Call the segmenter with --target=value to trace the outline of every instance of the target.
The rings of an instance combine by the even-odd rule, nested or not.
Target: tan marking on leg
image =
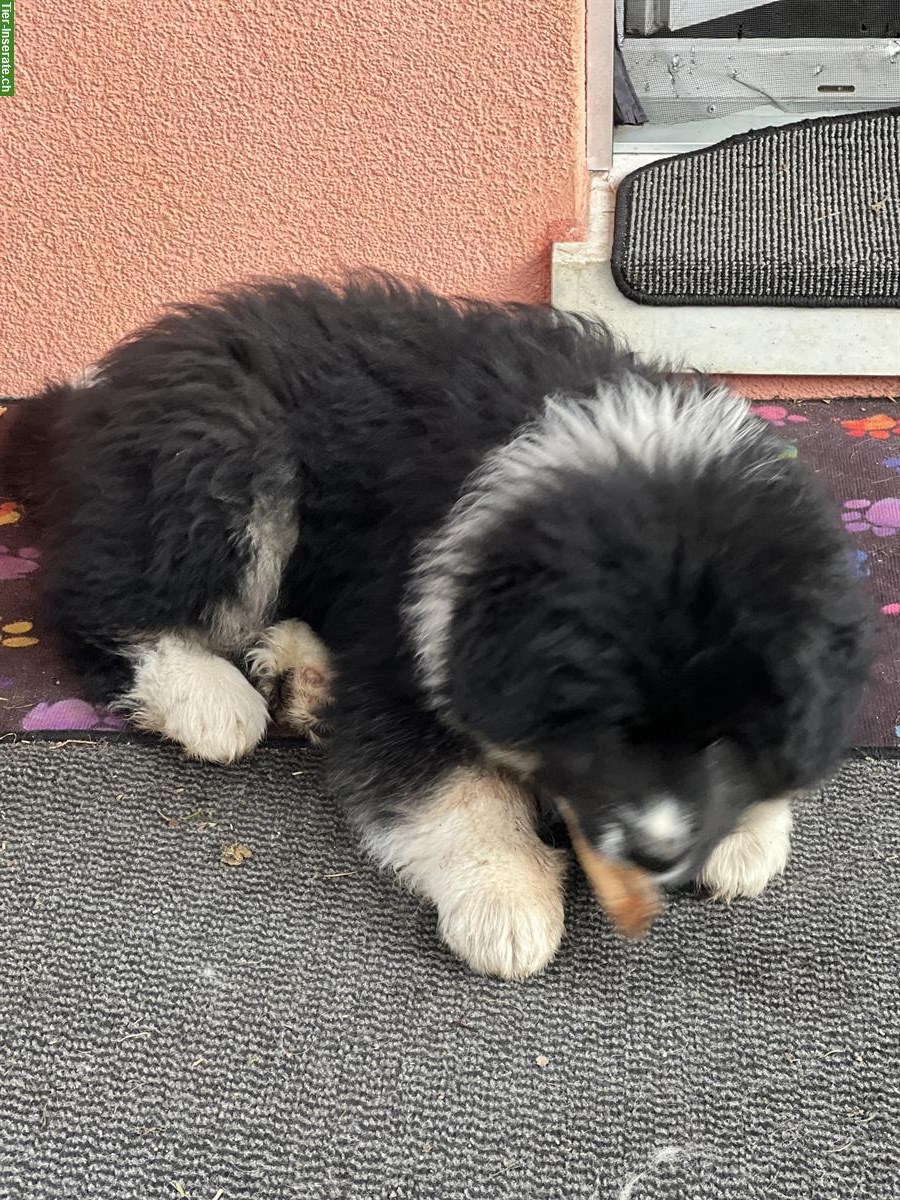
[[[481,746],[483,752],[488,761],[495,766],[511,772],[520,778],[526,780],[533,777],[541,766],[541,758],[539,754],[533,751],[516,748],[499,746],[483,740]]]
[[[476,972],[518,981],[541,971],[555,956],[564,931],[564,902],[565,852],[545,846],[535,831],[535,804],[532,795],[507,776],[492,771],[471,769],[456,771],[431,800],[390,828],[372,831],[366,836],[367,848],[381,864],[395,868],[404,883],[437,905],[439,932],[450,948]]]
[[[313,742],[319,741],[322,714],[329,702],[332,667],[329,653],[321,641],[305,623],[288,619],[269,628],[258,645],[247,654],[247,665],[258,689],[271,701],[281,683],[277,715],[287,725]]]

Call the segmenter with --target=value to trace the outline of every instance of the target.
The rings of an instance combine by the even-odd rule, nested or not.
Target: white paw
[[[119,705],[139,728],[154,732],[181,745],[189,756],[211,762],[229,764],[251,752],[265,735],[269,717],[266,701],[234,665],[186,638],[175,635],[164,635],[152,646],[138,651],[133,687]]]
[[[225,691],[215,698],[209,696],[201,704],[196,697],[190,699],[181,707],[170,710],[160,731],[167,738],[179,742],[190,757],[225,765],[233,763],[251,753],[265,736],[269,720],[269,712],[265,700],[233,666],[235,678],[222,679]]]
[[[297,732],[303,734],[312,742],[318,742],[323,729],[322,714],[329,704],[332,669],[329,653],[321,641],[304,622],[289,620],[278,623],[267,630],[261,642],[248,653],[246,662],[251,675],[259,690],[275,708],[277,716]]]
[[[475,972],[508,980],[522,980],[543,970],[555,956],[564,932],[564,900],[563,885],[566,863],[565,852],[545,848],[545,855],[533,860],[526,872],[515,869],[522,864],[517,862],[476,873],[471,886],[439,905],[439,932],[449,948]]]
[[[790,853],[791,814],[788,800],[776,800],[755,805],[747,811],[738,829],[716,847],[701,873],[700,881],[717,900],[728,902],[737,897],[754,897],[759,895],[773,878],[784,872]]]

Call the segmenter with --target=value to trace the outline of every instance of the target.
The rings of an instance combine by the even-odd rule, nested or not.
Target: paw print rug
[[[900,403],[885,399],[765,403],[752,409],[785,439],[785,455],[804,459],[825,480],[841,506],[842,518],[853,542],[847,569],[864,578],[880,609],[879,656],[865,700],[857,734],[858,745],[871,747],[900,746]],[[69,670],[44,609],[40,539],[18,497],[6,495],[0,478],[0,735],[85,736],[123,734],[123,721],[105,708],[89,703],[81,693],[79,678]],[[3,438],[4,402],[0,400],[0,443]]]

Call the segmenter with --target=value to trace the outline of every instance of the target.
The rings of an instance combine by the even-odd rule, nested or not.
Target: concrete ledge
[[[900,376],[900,309],[826,309],[747,307],[662,307],[639,305],[626,298],[615,285],[610,266],[616,184],[629,172],[663,154],[617,154],[613,170],[592,175],[588,238],[582,243],[559,243],[554,247],[552,270],[552,301],[557,307],[602,318],[638,353],[699,370],[722,374]]]

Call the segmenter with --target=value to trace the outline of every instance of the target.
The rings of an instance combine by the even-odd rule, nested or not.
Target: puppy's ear
[[[515,586],[498,586],[495,579],[490,589],[473,588],[459,603],[452,626],[447,681],[447,699],[454,716],[465,726],[497,745],[519,745],[554,736],[563,727],[602,717],[602,654],[581,635],[568,617],[550,612],[543,600]]]

